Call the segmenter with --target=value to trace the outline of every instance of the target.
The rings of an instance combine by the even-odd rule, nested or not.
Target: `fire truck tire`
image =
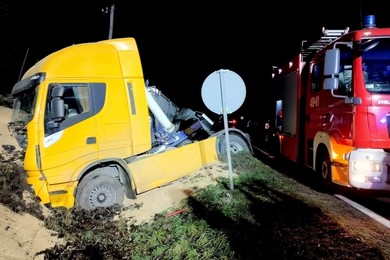
[[[236,154],[240,152],[246,152],[250,153],[250,149],[249,146],[246,141],[242,136],[235,134],[230,134],[229,137],[230,149],[231,153]],[[225,135],[222,135],[218,137],[217,144],[217,151],[219,155],[225,155],[226,153],[226,140]]]
[[[91,179],[83,179],[79,184],[76,194],[76,205],[84,209],[89,210],[99,207],[108,207],[112,206],[116,204],[122,204],[124,200],[124,192],[120,182],[115,178],[111,176],[103,175],[98,175]]]
[[[322,183],[324,186],[324,187],[328,187],[332,184],[331,169],[331,163],[329,154],[326,152],[325,151],[322,155],[321,157],[320,155],[319,167],[317,167],[319,173],[321,177]]]

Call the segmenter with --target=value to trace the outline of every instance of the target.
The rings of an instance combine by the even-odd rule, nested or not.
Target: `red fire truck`
[[[390,191],[390,28],[376,28],[374,15],[368,15],[364,21],[364,28],[352,32],[348,28],[341,30],[327,30],[323,27],[323,36],[316,42],[301,50],[299,54],[283,67],[273,67],[272,81],[275,100],[275,126],[279,155],[299,164],[309,167],[321,176],[324,183],[366,189]]]

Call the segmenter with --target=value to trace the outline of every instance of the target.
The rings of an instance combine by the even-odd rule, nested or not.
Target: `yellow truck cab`
[[[91,43],[76,44],[52,53],[38,62],[25,73],[21,81],[16,83],[11,93],[14,98],[13,119],[9,126],[18,143],[25,151],[24,168],[28,176],[27,180],[42,203],[50,206],[71,208],[75,205],[86,209],[109,206],[123,203],[124,196],[135,199],[138,194],[155,188],[192,173],[198,169],[218,160],[218,156],[226,152],[226,141],[223,129],[214,133],[212,120],[203,113],[186,108],[181,110],[154,86],[149,86],[144,80],[141,62],[135,38],[120,38]],[[253,153],[248,135],[235,128],[229,130],[230,148],[234,153],[243,151]]]

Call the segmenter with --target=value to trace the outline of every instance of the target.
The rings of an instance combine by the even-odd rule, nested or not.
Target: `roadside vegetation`
[[[217,185],[210,185],[184,200],[180,206],[155,215],[153,220],[138,224],[132,219],[120,217],[122,212],[132,209],[117,206],[89,211],[78,209],[51,209],[49,216],[44,218],[44,224],[66,242],[37,253],[47,259],[242,259],[390,259],[389,244],[389,231],[375,224],[372,220],[328,194],[316,191],[277,171],[247,153],[232,156],[232,165],[234,173],[233,190],[228,178],[219,178]],[[8,162],[0,164],[0,202],[16,212],[26,211],[41,219],[40,204],[32,199],[27,205],[23,195],[26,191],[21,165]]]

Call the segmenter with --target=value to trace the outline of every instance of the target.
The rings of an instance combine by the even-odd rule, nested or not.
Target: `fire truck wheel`
[[[250,149],[247,143],[244,139],[245,138],[236,134],[230,134],[229,137],[230,149],[231,153],[236,154],[240,152],[250,152]],[[219,155],[226,154],[226,142],[225,135],[220,135],[217,141],[217,151]]]
[[[99,175],[91,179],[83,179],[79,184],[76,194],[76,205],[84,209],[90,210],[99,207],[108,207],[112,206],[116,204],[122,204],[124,200],[124,194],[122,186],[118,180],[111,176]]]
[[[319,171],[321,178],[322,176],[322,181],[324,185],[324,186],[328,186],[332,183],[331,172],[331,165],[330,158],[328,153],[324,153],[324,154],[321,158],[319,163],[320,163]]]

